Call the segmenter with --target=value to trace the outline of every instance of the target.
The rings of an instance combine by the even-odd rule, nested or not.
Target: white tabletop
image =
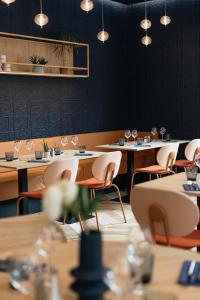
[[[0,160],[0,167],[4,167],[6,168],[18,170],[23,169],[27,169],[45,166],[49,165],[56,160],[65,160],[69,158],[76,158],[80,160],[83,160],[96,158],[103,154],[105,154],[105,152],[91,151],[86,151],[85,154],[90,154],[87,156],[78,156],[80,155],[74,156],[74,154],[79,152],[72,150],[66,150],[60,155],[58,155],[53,157],[42,159],[42,161],[49,161],[45,163],[42,163],[39,159],[38,162],[29,162],[26,160],[35,159],[33,155],[32,156],[28,155],[21,156],[18,160],[8,161],[6,161]]]
[[[146,150],[160,148],[169,145],[173,143],[177,143],[182,144],[190,142],[187,140],[173,140],[169,142],[164,141],[160,140],[155,140],[150,143],[145,143],[141,146],[139,146],[135,145],[133,141],[131,142],[126,142],[124,146],[120,146],[118,143],[112,144],[99,145],[95,147],[101,148],[113,150],[130,151],[142,151]]]

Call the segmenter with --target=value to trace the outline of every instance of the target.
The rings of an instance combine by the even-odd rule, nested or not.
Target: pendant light
[[[8,7],[11,3],[12,3],[16,1],[17,0],[0,0],[3,2],[6,4],[7,4]]]
[[[104,30],[104,0],[102,0],[101,5],[102,10],[101,8],[102,25],[102,29],[97,35],[98,40],[99,40],[104,43],[106,41],[109,39],[109,34],[108,32]]]
[[[34,22],[42,28],[48,23],[49,19],[47,15],[43,13],[43,11],[42,0],[40,0],[40,13],[35,16],[34,21]]]
[[[87,12],[87,13],[93,9],[94,5],[93,1],[91,0],[82,0],[80,4],[80,6],[82,10]]]
[[[146,32],[145,36],[142,37],[141,42],[142,44],[146,46],[146,47],[152,43],[152,39],[149,35],[148,37],[148,29],[151,28],[152,23],[151,22],[147,17],[147,5],[146,0],[145,1],[145,19],[143,19],[140,23],[141,28],[145,30]]]
[[[146,47],[152,43],[152,38],[147,35],[147,32],[146,34],[143,38],[142,36],[141,42],[142,44],[146,46]]]
[[[166,0],[165,1],[165,15],[160,18],[160,23],[165,26],[169,25],[171,23],[171,19],[168,15],[167,17],[166,10],[167,10],[166,5]]]
[[[150,20],[148,19],[147,14],[147,5],[146,0],[145,1],[145,19],[144,19],[140,22],[140,26],[142,29],[147,30],[150,28],[151,28],[152,24]]]

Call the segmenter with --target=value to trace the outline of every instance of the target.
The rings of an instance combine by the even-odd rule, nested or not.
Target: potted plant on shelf
[[[30,62],[34,65],[32,69],[33,72],[40,73],[44,73],[45,71],[44,65],[45,65],[49,62],[43,57],[41,57],[36,55],[32,55],[30,58]]]
[[[60,61],[63,66],[73,67],[74,63],[74,49],[78,54],[78,47],[75,45],[68,44],[64,43],[57,43],[55,46],[55,47],[54,51],[57,57]],[[60,33],[59,40],[65,42],[77,42],[77,39],[76,34],[75,34],[71,31],[66,31],[68,32],[64,32]],[[63,74],[72,74],[74,73],[72,69],[68,69],[60,67],[60,73]]]
[[[59,184],[49,187],[44,194],[43,205],[44,213],[51,219],[58,219],[62,214],[67,218],[68,215],[72,213],[79,216],[83,219],[84,229],[81,234],[79,260],[79,266],[71,271],[72,276],[75,277],[75,281],[72,283],[71,288],[72,289],[79,294],[79,300],[86,300],[88,299],[93,300],[103,300],[103,293],[107,291],[109,287],[103,282],[103,277],[105,270],[102,264],[102,250],[101,233],[96,230],[90,230],[87,224],[86,220],[97,208],[99,201],[96,197],[91,201],[87,188],[83,186],[79,186],[73,183],[63,180]]]
[[[44,158],[49,158],[50,156],[50,148],[48,146],[47,141],[46,143],[43,139],[43,146],[44,154]]]

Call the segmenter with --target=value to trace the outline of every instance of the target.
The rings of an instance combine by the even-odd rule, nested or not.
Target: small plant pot
[[[43,66],[33,66],[32,69],[33,72],[38,73],[44,73],[45,71]]]
[[[50,156],[50,151],[46,152],[44,152],[44,158],[49,158]]]

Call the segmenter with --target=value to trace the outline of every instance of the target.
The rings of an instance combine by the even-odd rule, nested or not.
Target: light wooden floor
[[[141,232],[139,226],[134,217],[129,204],[124,204],[125,212],[127,219],[127,223],[124,223],[124,221],[121,209],[119,203],[114,201],[102,201],[98,212],[100,227],[100,229],[103,235],[103,239],[107,241],[117,241],[121,242],[128,241],[130,234],[136,240],[141,237]],[[70,225],[67,224],[62,226],[66,234],[68,241],[72,240],[76,240],[80,238],[79,237],[81,230],[79,223],[75,223]],[[96,228],[96,221],[95,217],[87,221],[90,228]]]

